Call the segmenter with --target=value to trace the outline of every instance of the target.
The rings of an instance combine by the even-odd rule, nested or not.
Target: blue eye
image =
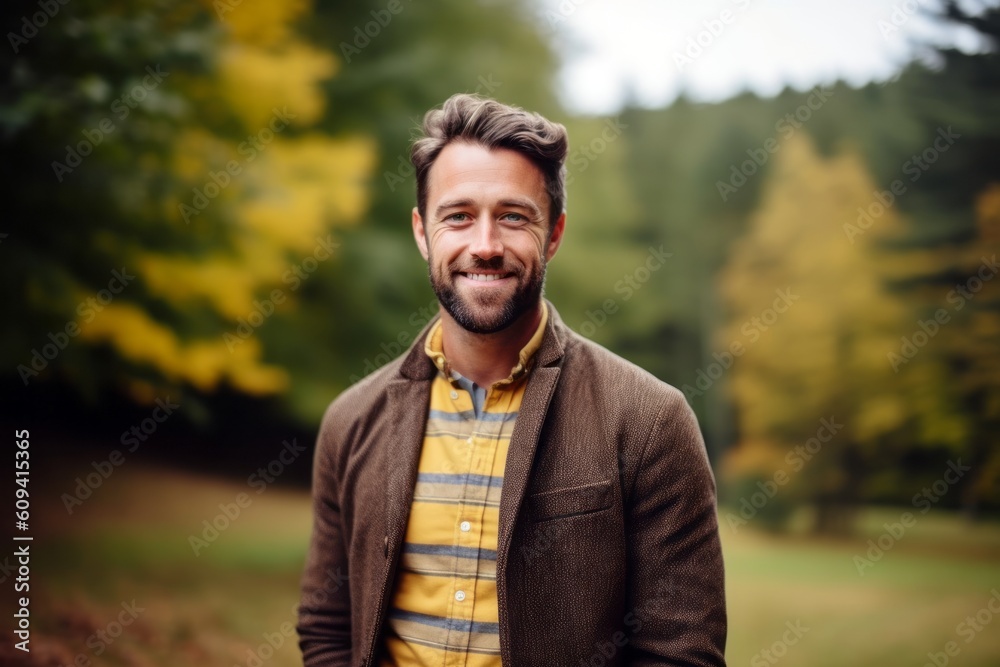
[[[519,222],[527,220],[523,215],[516,213],[507,213],[500,217],[513,220]]]

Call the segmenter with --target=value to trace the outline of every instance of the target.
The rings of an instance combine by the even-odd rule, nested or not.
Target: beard
[[[444,275],[435,275],[432,258],[428,263],[428,273],[432,287],[440,303],[456,322],[467,331],[478,334],[491,334],[504,330],[538,303],[543,292],[545,273],[544,260],[529,272],[504,265],[503,258],[498,257],[491,260],[475,260],[471,266],[466,267],[448,266]],[[500,294],[500,290],[491,290],[485,293],[475,290],[473,294],[460,295],[456,289],[454,277],[458,271],[474,273],[478,270],[489,271],[504,271],[511,274],[516,281],[513,295]]]

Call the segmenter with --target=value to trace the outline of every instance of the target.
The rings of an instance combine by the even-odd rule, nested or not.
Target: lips
[[[513,274],[501,273],[482,273],[462,272],[460,275],[477,282],[491,282],[511,276]]]

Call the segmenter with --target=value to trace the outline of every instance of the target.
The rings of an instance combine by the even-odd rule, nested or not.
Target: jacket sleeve
[[[340,440],[333,433],[332,410],[328,410],[321,427],[314,456],[312,487],[313,509],[313,528],[302,581],[297,629],[305,667],[337,667],[350,665],[352,656],[351,609],[347,552],[339,499],[339,479],[337,467],[337,444]]]
[[[670,388],[670,395],[641,452],[631,491],[626,497],[626,531],[628,579],[627,608],[636,616],[636,630],[628,643],[628,666],[724,667],[727,626],[724,585],[724,569],[718,532],[715,483],[696,418],[680,391]]]

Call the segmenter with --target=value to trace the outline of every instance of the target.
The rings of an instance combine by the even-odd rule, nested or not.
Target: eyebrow
[[[530,200],[518,198],[501,200],[498,206],[521,208],[530,212],[535,217],[541,217],[541,212],[537,206]],[[462,199],[448,200],[438,205],[435,210],[435,216],[440,217],[444,211],[454,208],[466,207],[475,205],[474,201],[467,198]]]
[[[524,209],[530,211],[533,216],[537,218],[540,218],[542,214],[538,207],[532,201],[518,198],[516,199],[506,199],[501,201],[499,205],[506,207],[515,207]]]
[[[469,206],[473,205],[473,200],[465,198],[467,199],[460,199],[445,201],[438,205],[435,210],[435,216],[440,217],[443,212],[449,209]]]

